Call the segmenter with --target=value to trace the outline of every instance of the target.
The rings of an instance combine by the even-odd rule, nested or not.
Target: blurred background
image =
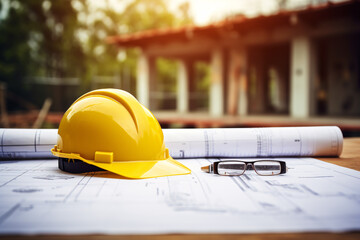
[[[294,0],[111,0],[104,1],[88,0],[0,0],[0,93],[1,127],[24,128],[57,128],[63,114],[76,98],[91,90],[101,88],[118,88],[128,91],[152,111],[163,127],[253,127],[338,125],[346,136],[360,136],[360,1]]]

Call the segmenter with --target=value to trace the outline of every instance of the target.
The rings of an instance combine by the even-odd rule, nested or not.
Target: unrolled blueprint
[[[234,177],[221,176],[201,172],[200,167],[219,159],[211,159],[187,159],[180,162],[192,169],[192,174],[187,175],[138,180],[123,179],[116,175],[108,173],[71,174],[59,171],[56,160],[0,161],[0,234],[154,234],[177,233],[237,233],[335,231],[360,230],[360,172],[309,158],[284,159],[289,167],[289,173],[277,176],[259,176],[248,170],[245,175]]]
[[[343,140],[342,133],[338,127],[286,127],[282,128],[235,128],[193,129],[163,129],[165,144],[169,151],[171,156],[175,158],[221,157],[260,157],[283,156],[339,156],[342,150]],[[57,129],[0,129],[0,159],[29,158],[50,158],[54,157],[49,150],[56,144],[57,136]],[[93,136],[97,138],[100,136]]]

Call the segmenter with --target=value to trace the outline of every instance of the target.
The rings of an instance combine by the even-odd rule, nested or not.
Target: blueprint
[[[57,138],[57,129],[22,129],[0,128],[0,159],[13,159],[46,158],[54,158],[50,151],[52,147],[56,144]]]
[[[303,156],[340,156],[342,151],[343,137],[340,128],[333,126],[324,126],[320,127],[283,127],[261,128],[208,128],[186,129],[163,129],[166,148],[169,148],[170,155],[174,158],[222,157],[263,157],[294,156],[298,157]]]
[[[271,128],[212,128],[190,129],[163,129],[165,145],[169,150],[170,155],[174,158],[224,157],[246,157],[303,156],[340,156],[343,144],[343,138],[340,128],[333,126],[324,126],[320,127],[293,127]],[[57,129],[0,129],[0,159],[54,158],[50,151],[57,141]],[[98,137],[95,133],[93,137]]]
[[[155,234],[178,233],[241,233],[327,231],[334,232],[356,230],[360,230],[360,172],[309,158],[285,158],[289,169],[287,174],[276,176],[258,176],[252,171],[247,171],[245,175],[234,177],[222,176],[201,172],[200,167],[219,159],[204,159],[179,160],[192,170],[192,174],[186,175],[136,180],[123,179],[119,176],[106,172],[79,174],[64,173],[58,169],[56,160],[36,160],[4,161],[0,162],[0,234]]]

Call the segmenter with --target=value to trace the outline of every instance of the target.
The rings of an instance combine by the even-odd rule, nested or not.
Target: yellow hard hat
[[[71,163],[80,162],[80,169],[70,170],[70,172],[80,172],[93,171],[100,168],[120,175],[129,178],[148,178],[175,175],[189,174],[192,171],[180,163],[172,159],[167,148],[165,148],[163,133],[158,122],[149,110],[142,105],[130,94],[124,91],[116,89],[98,89],[85,94],[76,100],[65,113],[61,121],[58,131],[58,138],[57,143],[51,151],[55,156],[59,157],[59,166],[61,169]]]

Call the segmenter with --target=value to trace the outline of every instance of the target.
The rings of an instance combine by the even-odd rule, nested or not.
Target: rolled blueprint
[[[343,144],[343,138],[341,130],[334,126],[324,127],[290,127],[268,128],[230,128],[190,129],[164,129],[165,144],[169,149],[170,155],[174,158],[220,157],[229,157],[233,158],[240,157],[280,157],[295,156],[299,157],[312,156],[340,156]]]
[[[329,156],[338,156],[342,153],[343,139],[341,131],[338,127],[332,126],[327,127],[294,127],[272,128],[221,128],[179,129],[163,129],[165,144],[173,158],[192,158],[215,157],[233,158],[250,157],[282,157]],[[49,150],[56,144],[57,138],[57,129],[0,129],[0,160],[15,159],[41,159],[55,158]]]
[[[57,129],[0,129],[0,160],[15,159],[41,159],[56,158],[51,154],[50,149],[56,144],[57,140]]]

